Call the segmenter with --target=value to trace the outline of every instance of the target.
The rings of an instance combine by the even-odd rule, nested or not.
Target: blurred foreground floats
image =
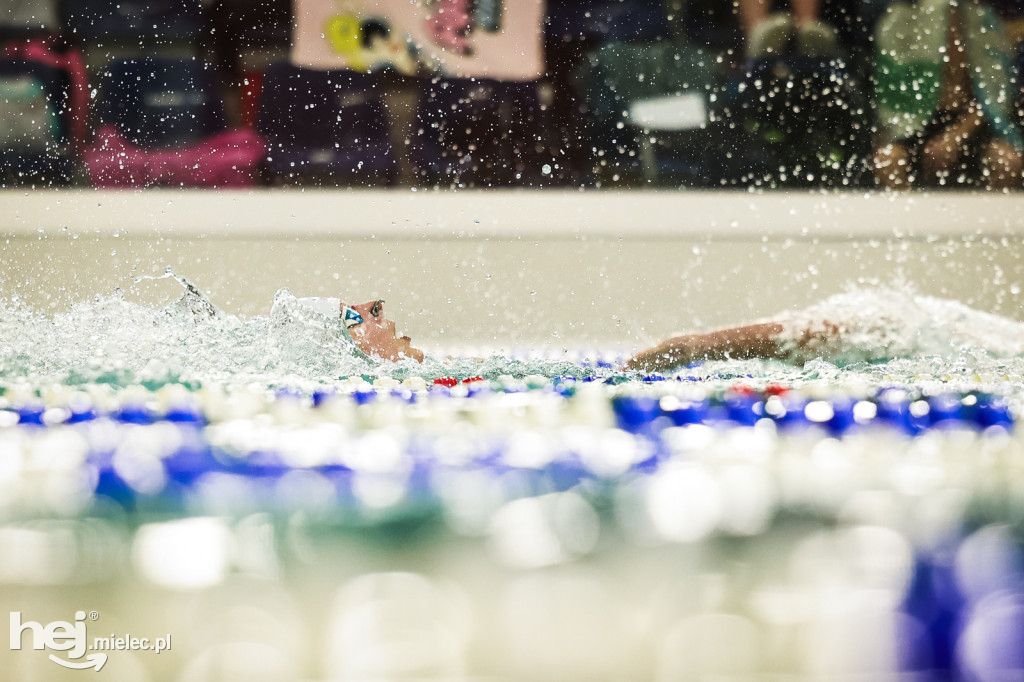
[[[1024,676],[1024,442],[1016,429],[1020,400],[1010,392],[929,393],[919,389],[706,388],[680,381],[614,377],[591,381],[567,378],[496,381],[360,381],[317,394],[258,389],[54,389],[30,395],[7,391],[0,416],[0,595],[22,629],[20,650],[0,646],[4,679],[26,682],[82,678],[141,681],[480,679],[515,680],[1012,680]],[[58,620],[80,627],[87,650],[32,649],[35,633]],[[101,654],[107,660],[98,673],[67,669],[53,659],[79,664]],[[160,637],[170,641],[168,651],[130,650],[132,640]]]

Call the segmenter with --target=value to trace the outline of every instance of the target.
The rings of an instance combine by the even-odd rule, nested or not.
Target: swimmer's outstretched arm
[[[670,338],[635,355],[626,365],[627,369],[652,372],[670,370],[699,361],[731,359],[749,359],[753,358],[791,360],[797,350],[806,353],[823,353],[827,343],[839,334],[838,325],[823,321],[815,332],[808,328],[795,336],[779,322],[768,321],[748,325],[700,333],[686,334]]]

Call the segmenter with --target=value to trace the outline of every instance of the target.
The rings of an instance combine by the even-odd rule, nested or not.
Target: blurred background
[[[889,0],[556,0],[527,2],[512,11],[491,0],[430,0],[409,4],[289,0],[73,0],[10,0],[0,12],[5,98],[4,182],[29,185],[162,186],[303,186],[546,187],[861,188],[875,186],[871,157],[878,146],[907,136],[900,118],[953,110],[975,99],[1002,137],[1019,124],[1021,8],[1014,2],[965,3],[964,44],[986,50],[994,62],[955,98],[934,101],[936,83],[954,82],[941,70],[943,19],[949,2],[894,3]],[[936,186],[987,185],[968,166],[946,169],[929,183]]]

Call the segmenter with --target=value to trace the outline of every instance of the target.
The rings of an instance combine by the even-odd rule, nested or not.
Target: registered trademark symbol
[[[96,611],[90,611],[89,616],[90,620],[94,621],[98,620],[99,616],[98,612]]]

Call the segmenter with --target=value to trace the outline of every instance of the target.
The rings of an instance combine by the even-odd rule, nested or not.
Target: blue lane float
[[[902,388],[884,388],[857,398],[839,392],[826,398],[814,398],[799,391],[770,389],[761,393],[744,388],[713,393],[682,395],[651,391],[664,384],[664,376],[643,377],[641,381],[615,376],[603,379],[609,405],[616,417],[617,427],[630,432],[646,431],[655,422],[661,427],[703,424],[731,427],[752,426],[764,419],[786,429],[819,425],[836,435],[869,425],[889,427],[913,435],[933,428],[1013,428],[1016,421],[1009,397],[979,392],[921,395]],[[306,393],[292,388],[275,391],[266,406],[291,403],[318,410],[330,401],[349,400],[357,407],[388,400],[413,405],[428,399],[434,403],[449,400],[482,400],[497,394],[554,395],[569,403],[590,378],[557,377],[540,385],[479,381],[466,384],[453,380],[450,384],[439,381],[418,390],[399,386],[378,387],[366,384],[349,391],[327,389]],[[105,417],[118,422],[143,426],[161,421],[189,424],[209,424],[209,418],[198,399],[179,400],[160,410],[143,400],[127,400],[106,411],[80,397],[71,404],[48,405],[39,400],[9,406],[2,411],[12,416],[7,425],[32,426],[72,425]],[[48,408],[59,408],[50,414]]]
[[[439,380],[434,383],[357,381],[347,386],[306,392],[294,389],[164,393],[130,390],[123,395],[29,398],[0,410],[0,437],[23,433],[19,447],[31,447],[48,433],[69,432],[82,444],[81,465],[93,482],[94,493],[128,511],[188,512],[197,500],[216,488],[226,500],[242,495],[252,508],[274,508],[292,472],[305,472],[333,490],[338,508],[371,509],[386,492],[422,504],[442,504],[430,482],[446,472],[476,470],[515,482],[508,495],[529,496],[578,488],[604,490],[636,476],[654,476],[665,467],[701,457],[708,438],[754,443],[767,432],[781,453],[788,439],[841,441],[867,433],[884,443],[954,432],[1013,434],[1016,420],[1010,397],[980,392],[927,394],[906,388],[883,388],[856,396],[837,391],[824,397],[775,385],[757,391],[740,385],[724,390],[700,391],[684,383],[657,379],[592,382],[572,377],[532,378],[521,380]]]

